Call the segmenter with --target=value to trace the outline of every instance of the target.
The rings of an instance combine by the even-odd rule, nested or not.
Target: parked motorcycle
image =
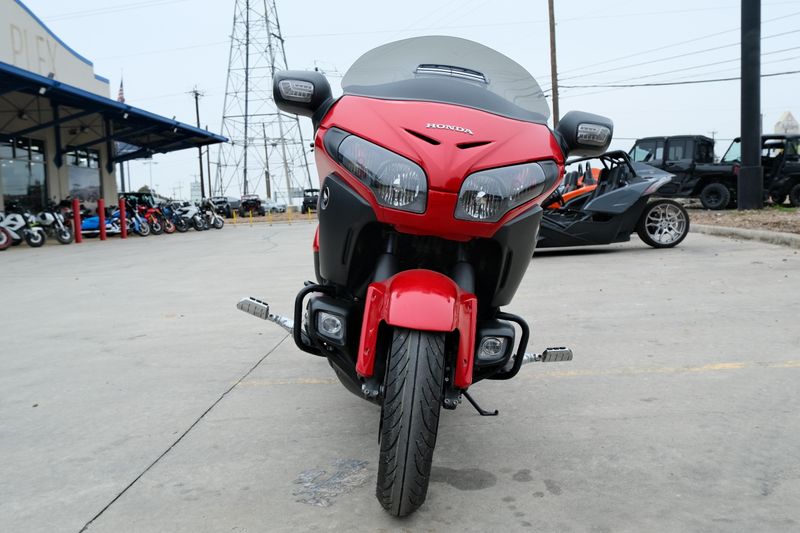
[[[88,210],[85,206],[80,205],[81,221],[81,235],[89,237],[94,237],[100,235],[100,219],[99,215]],[[105,231],[106,235],[117,235],[121,233],[121,224],[119,210],[107,213],[105,217]]]
[[[568,180],[544,203],[546,207],[539,234],[537,248],[609,244],[628,241],[634,232],[648,245],[655,248],[671,248],[683,241],[689,232],[690,223],[687,211],[673,199],[652,199],[660,187],[670,182],[674,175],[642,163],[631,162],[627,154],[620,151],[606,153],[599,158],[603,166],[595,180],[588,159],[576,159],[572,164],[587,163],[586,171],[573,173],[575,179]],[[577,184],[573,189],[571,183]]]
[[[8,248],[12,245],[13,239],[8,231],[4,227],[0,226],[0,251],[6,250]]]
[[[511,301],[529,266],[543,212],[541,204],[561,182],[566,155],[593,156],[602,154],[610,143],[613,125],[607,118],[580,112],[566,113],[555,132],[548,128],[549,107],[535,78],[512,60],[480,44],[453,37],[418,37],[384,45],[361,56],[342,79],[343,96],[335,100],[325,76],[317,72],[286,71],[274,74],[274,100],[282,111],[311,117],[315,131],[315,156],[320,178],[319,224],[313,245],[316,283],[309,282],[297,293],[292,319],[270,313],[269,304],[254,298],[244,298],[237,307],[253,315],[279,324],[292,334],[298,349],[327,359],[341,382],[352,392],[381,406],[376,496],[390,514],[404,517],[415,510],[426,500],[441,408],[455,409],[464,397],[483,415],[495,415],[480,408],[467,390],[483,379],[513,379],[524,362],[572,360],[572,351],[560,347],[525,356],[530,330],[524,318],[500,310]]]
[[[145,237],[151,234],[151,226],[145,218],[139,211],[137,207],[130,202],[126,201],[126,215],[129,232],[130,230],[141,236]],[[112,217],[119,218],[120,214],[119,210],[115,210],[112,215]]]
[[[202,231],[208,228],[207,221],[197,206],[188,202],[185,202],[177,208],[176,212],[186,223],[187,227],[193,227],[197,231]]]
[[[225,220],[217,211],[216,207],[209,198],[205,198],[201,205],[201,211],[206,223],[208,227],[212,227],[216,229],[221,229],[224,225]]]
[[[50,236],[54,236],[61,244],[68,244],[72,243],[74,236],[71,228],[66,221],[64,215],[64,206],[56,204],[50,200],[44,210],[37,215],[38,220],[40,224]]]
[[[170,222],[174,227],[174,229],[180,233],[186,233],[189,229],[188,222],[182,217],[178,211],[181,207],[179,203],[175,202],[171,202],[163,206],[161,210],[166,220]]]
[[[6,213],[0,213],[0,227],[4,228],[6,232],[11,239],[11,244],[18,245],[24,240],[30,247],[40,247],[44,245],[46,241],[46,233],[35,216],[25,209],[15,200],[6,205]]]

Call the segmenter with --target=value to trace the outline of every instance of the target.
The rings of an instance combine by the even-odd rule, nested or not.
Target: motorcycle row
[[[25,242],[31,247],[41,247],[50,238],[55,238],[62,244],[71,244],[74,239],[72,204],[71,200],[67,199],[58,204],[52,201],[48,203],[44,210],[36,214],[24,208],[17,202],[7,203],[5,213],[0,212],[0,251]],[[177,232],[184,233],[193,228],[197,231],[220,229],[224,226],[224,218],[215,211],[213,204],[206,200],[198,206],[187,202],[172,202],[161,205],[153,205],[132,201],[125,199],[125,230],[142,236],[166,234]],[[100,235],[100,215],[80,205],[81,235],[91,237]],[[105,210],[105,234],[110,235],[122,234],[122,224],[120,208],[116,206]]]

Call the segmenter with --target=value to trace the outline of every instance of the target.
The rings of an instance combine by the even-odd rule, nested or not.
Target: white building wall
[[[109,97],[109,81],[95,75],[92,63],[71,49],[56,36],[22,3],[16,0],[0,0],[0,61],[45,76],[51,75],[56,80],[104,97]],[[26,137],[45,141],[47,192],[48,198],[59,200],[69,195],[68,167],[65,162],[60,168],[55,165],[55,134],[52,127],[26,135]],[[48,98],[37,97],[35,103],[30,104],[30,97],[16,97],[12,94],[5,97],[18,108],[26,107],[23,118],[16,118],[3,129],[3,133],[17,132],[52,119],[52,108]],[[61,130],[62,146],[65,150],[70,145],[78,145],[103,136],[97,120],[90,124],[88,119],[64,125]],[[105,166],[109,156],[105,143],[90,147],[100,152],[101,166],[100,173],[103,196],[107,204],[115,203],[117,199],[117,186],[114,172],[108,173]],[[81,124],[86,124],[86,132],[80,133]],[[3,199],[0,193],[0,210],[3,209]],[[0,102],[0,107],[8,105]]]
[[[107,79],[95,75],[92,63],[70,48],[55,35],[22,3],[16,0],[0,0],[0,61],[46,77],[51,74],[57,80],[105,97],[109,97],[109,84]]]

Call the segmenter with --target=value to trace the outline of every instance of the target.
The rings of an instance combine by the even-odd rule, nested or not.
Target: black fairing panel
[[[329,199],[326,206],[319,205],[319,269],[321,277],[328,281],[341,286],[348,286],[348,276],[358,269],[351,269],[357,242],[364,228],[377,220],[370,204],[353,190],[337,175],[328,175],[322,183],[321,190],[328,189]]]
[[[510,303],[527,270],[535,248],[539,229],[543,214],[542,208],[538,205],[506,224],[490,240],[499,247],[498,251],[500,255],[499,267],[492,287],[487,287],[482,281],[481,270],[478,271],[479,301],[491,296],[491,307],[500,307]],[[488,289],[487,294],[479,294]]]
[[[538,244],[538,248],[597,245],[628,241],[648,202],[648,197],[641,197],[623,213],[618,215],[598,214],[571,212],[558,212],[548,213],[542,221]]]

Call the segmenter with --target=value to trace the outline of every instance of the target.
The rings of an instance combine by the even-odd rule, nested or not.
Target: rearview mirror
[[[330,106],[333,100],[330,86],[326,78],[318,72],[308,71],[280,71],[273,76],[273,95],[275,103],[279,109],[286,112],[314,118],[319,111]]]
[[[580,111],[569,111],[559,122],[556,131],[559,135],[565,157],[569,156],[594,157],[601,155],[607,151],[613,135],[613,122],[608,118]]]

